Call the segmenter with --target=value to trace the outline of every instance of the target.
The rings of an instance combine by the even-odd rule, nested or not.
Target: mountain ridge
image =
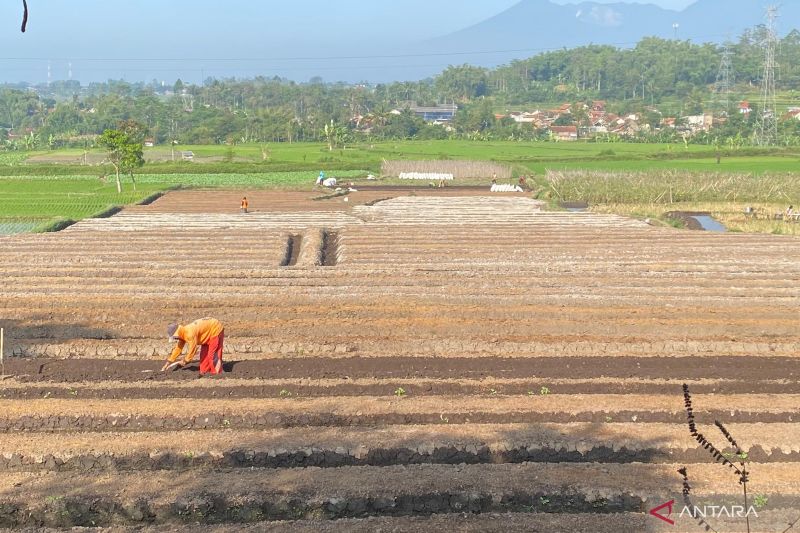
[[[621,2],[605,4],[589,1],[581,1],[569,4],[556,4],[548,0],[522,0],[510,8],[479,23],[440,37],[426,41],[424,46],[444,53],[481,50],[475,43],[484,43],[484,50],[507,50],[485,56],[481,66],[492,66],[533,55],[538,52],[589,45],[633,46],[643,38],[651,36],[705,42],[721,43],[728,39],[737,39],[746,30],[764,23],[766,11],[753,0],[699,0],[681,10],[671,10],[651,4],[636,4]],[[781,7],[778,30],[781,35],[789,32],[784,21],[800,19],[800,4]]]

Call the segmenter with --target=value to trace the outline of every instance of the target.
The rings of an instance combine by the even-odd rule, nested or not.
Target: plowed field
[[[85,220],[59,233],[0,237],[0,327],[5,328],[5,378],[0,384],[0,527],[198,528],[264,531],[702,531],[682,510],[680,466],[688,466],[695,501],[707,505],[744,505],[737,478],[713,461],[687,433],[681,384],[690,384],[701,431],[728,452],[713,420],[724,422],[748,454],[750,505],[758,497],[758,518],[750,516],[754,531],[784,531],[800,510],[800,314],[800,241],[793,237],[676,231],[613,215],[549,212],[524,195],[452,190],[367,190],[332,199],[311,200],[315,194],[256,191],[179,191],[105,219]],[[166,374],[158,371],[170,348],[164,337],[167,323],[213,315],[225,324],[225,374],[223,378],[198,378],[197,365]],[[676,528],[648,514],[649,509],[674,499]],[[745,531],[743,520],[726,516],[707,520],[718,531]],[[238,213],[238,199],[247,194],[252,212]]]

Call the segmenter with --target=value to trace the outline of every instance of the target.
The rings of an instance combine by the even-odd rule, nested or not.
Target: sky
[[[21,35],[22,0],[1,0],[0,5],[0,81],[45,81],[49,64],[52,79],[67,79],[98,80],[114,77],[129,79],[176,78],[197,82],[209,76],[233,75],[249,77],[265,73],[307,81],[310,71],[316,71],[327,80],[337,79],[325,57],[388,53],[398,45],[423,41],[475,24],[515,4],[518,0],[408,0],[401,2],[365,0],[294,0],[290,2],[236,0],[29,0],[30,14],[27,33]],[[207,61],[202,64],[186,61],[165,61],[165,58],[251,58],[282,58],[268,63]],[[373,61],[358,67],[373,77],[382,75],[375,70],[387,68]],[[315,57],[315,61],[286,61],[298,57]],[[350,81],[357,81],[361,71],[353,70]],[[152,58],[158,61],[130,61],[131,58]],[[125,60],[101,62],[103,58]]]
[[[695,2],[695,0],[593,0],[594,2],[607,4],[623,2],[626,3],[631,3],[654,4],[666,9],[681,10]],[[555,3],[562,4],[572,4],[579,3],[579,0],[551,0]]]
[[[22,0],[1,0],[0,5],[0,81],[46,82],[49,68],[51,79],[78,79],[84,82],[118,78],[136,81],[164,79],[170,82],[177,78],[196,83],[210,77],[272,75],[305,81],[315,72],[327,81],[336,81],[345,67],[347,81],[385,81],[394,74],[400,79],[417,79],[418,72],[438,72],[452,61],[463,62],[472,58],[384,58],[411,50],[430,39],[443,36],[478,23],[515,5],[519,0],[314,0],[271,1],[235,0],[29,0],[30,14],[27,34],[18,32],[22,14]],[[652,3],[665,8],[682,9],[695,0],[628,0],[628,3]],[[503,42],[476,42],[470,51],[503,49]],[[341,57],[370,55],[369,61],[341,61]],[[577,3],[581,0],[551,0],[559,4]],[[593,0],[602,3],[615,3],[621,0]]]

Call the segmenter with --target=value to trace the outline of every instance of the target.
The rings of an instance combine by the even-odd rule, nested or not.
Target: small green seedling
[[[754,496],[754,504],[757,509],[761,509],[765,507],[766,506],[768,502],[768,497],[765,495],[761,494]]]
[[[550,390],[548,387],[544,386],[540,388],[540,395],[549,395],[551,391]]]
[[[279,392],[279,396],[282,397],[290,397],[293,395],[288,390],[284,389],[283,389]]]
[[[546,506],[550,504],[550,502],[549,498],[543,496],[539,498],[539,501],[542,506]]]
[[[395,395],[398,397],[402,397],[406,395],[406,391],[401,387],[399,387],[394,391],[394,395]]]

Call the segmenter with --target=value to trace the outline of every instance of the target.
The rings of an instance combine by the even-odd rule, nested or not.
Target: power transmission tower
[[[768,23],[766,29],[765,41],[763,45],[765,52],[765,57],[761,91],[762,100],[760,113],[757,119],[755,134],[755,143],[760,146],[771,146],[777,143],[778,137],[777,129],[776,80],[775,72],[777,68],[776,57],[778,42],[776,23],[778,15],[778,10],[776,6],[770,6],[767,10],[767,17]]]
[[[714,110],[718,117],[727,117],[730,104],[730,97],[734,82],[734,74],[732,64],[732,51],[729,43],[726,43],[723,51],[714,89]]]

